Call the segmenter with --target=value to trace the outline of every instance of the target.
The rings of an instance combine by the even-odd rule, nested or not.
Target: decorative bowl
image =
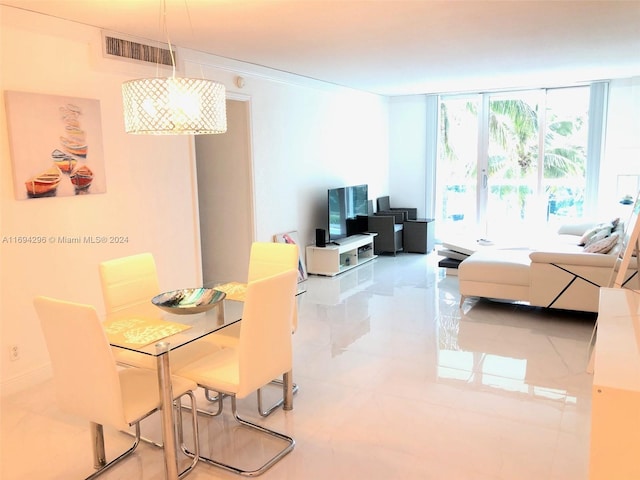
[[[168,292],[157,295],[151,300],[154,305],[172,314],[194,314],[204,312],[210,310],[226,297],[225,293],[214,289],[206,288],[187,288]]]

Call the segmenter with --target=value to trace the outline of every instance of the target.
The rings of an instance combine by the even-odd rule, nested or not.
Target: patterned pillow
[[[586,246],[593,242],[601,240],[603,238],[608,237],[611,233],[613,228],[610,223],[602,223],[590,229],[584,233],[579,242],[578,245],[582,246]]]
[[[618,216],[611,221],[612,229],[613,230],[614,230],[618,227],[620,220],[620,219]]]
[[[616,244],[619,238],[619,232],[615,232],[609,236],[588,244],[588,245],[584,247],[584,252],[589,253],[600,253],[604,254],[609,252]]]

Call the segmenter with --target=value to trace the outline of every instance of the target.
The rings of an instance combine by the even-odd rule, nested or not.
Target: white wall
[[[0,382],[5,394],[48,376],[48,357],[32,305],[33,296],[43,294],[96,305],[99,312],[104,312],[97,268],[100,261],[143,251],[155,253],[162,288],[171,289],[200,282],[200,251],[193,137],[129,136],[123,130],[120,86],[123,81],[142,76],[155,76],[155,66],[140,66],[134,63],[101,58],[101,32],[94,28],[6,7],[0,7],[2,89],[100,99],[107,187],[106,194],[16,201],[13,193],[12,172],[4,102],[0,114],[0,239],[21,235],[127,235],[126,244],[84,245],[33,245],[0,243]],[[322,84],[192,52],[180,51],[186,72],[222,80],[230,93],[249,96],[252,103],[251,121],[256,211],[256,239],[270,241],[274,233],[297,229],[303,242],[312,243],[314,228],[326,226],[326,188],[344,184],[369,183],[372,196],[387,192],[388,150],[388,102],[381,97]],[[21,359],[9,363],[9,345],[19,345]],[[238,73],[246,77],[246,87],[240,91],[232,83]]]
[[[365,183],[369,184],[369,196],[374,198],[388,192],[388,99],[366,93],[322,83],[218,57],[191,52],[181,52],[185,58],[185,71],[188,76],[202,75],[223,82],[227,87],[229,95],[248,96],[251,100],[251,130],[255,195],[256,241],[271,241],[275,233],[296,229],[305,245],[315,242],[315,228],[326,228],[326,190],[332,187]],[[235,86],[235,79],[239,74],[245,79],[245,85],[241,90]]]

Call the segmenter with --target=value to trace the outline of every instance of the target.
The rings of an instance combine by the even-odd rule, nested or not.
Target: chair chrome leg
[[[189,410],[192,412],[192,425],[193,433],[194,451],[192,456],[192,461],[186,469],[179,473],[178,478],[182,478],[193,470],[200,459],[200,450],[199,443],[197,414],[198,410],[195,396],[193,392],[188,392],[186,393],[190,398],[191,405]],[[183,407],[179,401],[174,403],[174,405],[177,411],[177,416],[176,414],[179,440],[182,451],[186,453],[187,449],[184,440],[184,433],[182,423],[182,416],[181,411]]]
[[[207,389],[204,389],[205,397],[209,402],[213,403],[218,402],[218,407],[217,411],[212,412],[201,408],[198,409],[198,413],[212,417],[217,416],[221,414],[223,410],[223,402],[224,394],[218,393],[215,397],[211,397],[211,391]],[[181,407],[185,409],[189,409],[192,407],[186,406]]]
[[[91,475],[84,480],[92,480],[96,478],[100,475],[106,470],[110,468],[119,462],[132,453],[133,453],[139,444],[140,438],[140,427],[139,423],[135,423],[136,434],[135,441],[131,447],[110,462],[104,464]],[[102,432],[102,425],[91,422],[91,429],[94,434],[94,425],[99,426],[100,433]],[[102,439],[102,447],[104,450],[104,442]]]
[[[163,448],[163,446],[162,442],[158,442],[152,439],[142,436],[140,438],[141,441],[151,445],[155,447],[162,448]],[[130,436],[135,437],[135,433],[131,432],[132,431],[121,430],[121,432]]]
[[[283,397],[275,403],[265,410],[263,407],[262,396],[262,389],[258,389],[257,392],[258,412],[262,417],[266,417],[278,408],[283,405],[285,405],[285,410],[291,410],[293,407],[286,408],[287,405],[292,405],[292,398],[287,401],[288,392],[287,391],[286,382],[279,379],[275,379],[269,383],[283,387]],[[298,393],[299,388],[297,384],[293,383],[291,391],[291,396],[292,396]]]
[[[204,388],[205,397],[208,401],[213,403],[218,401],[225,395],[219,393],[215,396],[211,396],[211,390]]]
[[[94,468],[97,470],[104,468],[106,464],[106,459],[104,439],[103,426],[100,424],[94,422],[90,422],[90,427],[92,442],[92,449],[94,461]]]
[[[247,470],[219,461],[200,455],[200,460],[228,471],[244,476],[251,477],[261,475],[294,449],[295,445],[295,440],[291,437],[250,422],[238,416],[237,411],[237,404],[235,395],[229,395],[231,399],[232,412],[235,419],[239,424],[276,438],[286,442],[286,446],[272,457],[260,467],[254,470]],[[194,453],[183,447],[183,452],[189,456],[193,456]]]
[[[135,433],[128,431],[123,431],[123,433],[135,437],[135,445],[85,480],[91,480],[135,450],[141,440],[158,447],[163,448],[163,444],[141,436],[141,429],[139,422],[134,425],[135,429]],[[186,453],[186,449],[184,445],[184,434],[182,426],[182,421],[181,410],[182,408],[192,411],[198,411],[195,395],[191,392],[186,392],[190,399],[190,406],[183,408],[179,400],[173,402],[173,406],[176,410],[175,418],[177,419],[178,439],[181,445],[182,450]],[[182,478],[193,470],[200,459],[197,414],[193,412],[192,417],[193,438],[195,449],[190,454],[192,461],[189,466],[179,473],[178,478]]]
[[[283,374],[283,397],[284,401],[283,408],[285,410],[293,410],[293,386],[292,371],[288,371]]]

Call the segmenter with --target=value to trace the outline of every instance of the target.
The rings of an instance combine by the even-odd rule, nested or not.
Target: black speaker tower
[[[316,229],[316,246],[319,247],[325,247],[326,245],[326,233],[324,229]]]

